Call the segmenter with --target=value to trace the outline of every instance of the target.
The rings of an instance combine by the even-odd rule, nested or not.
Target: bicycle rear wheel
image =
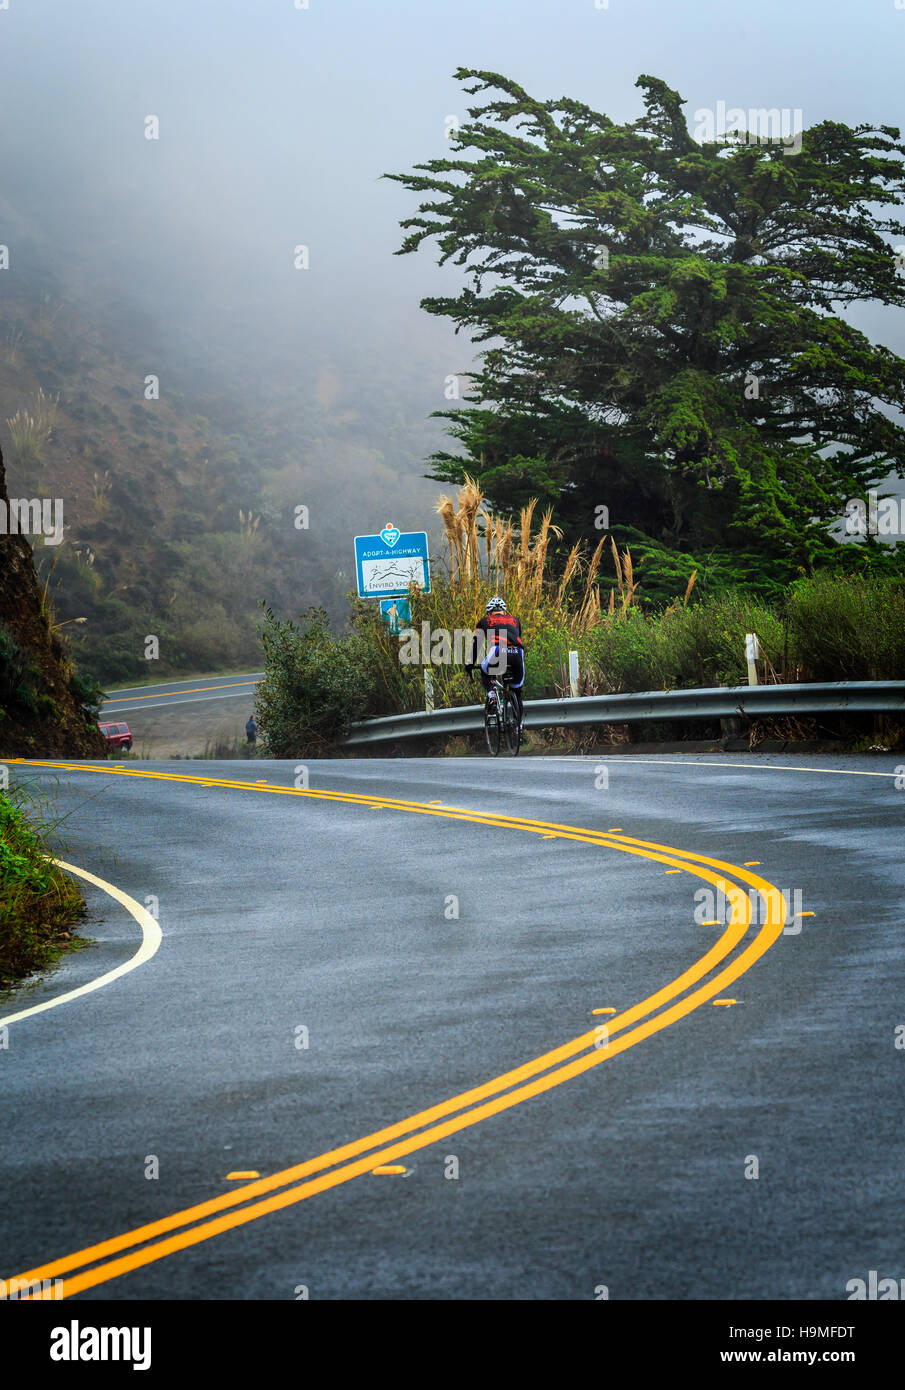
[[[516,698],[512,693],[507,691],[505,699],[504,714],[505,733],[508,750],[512,756],[517,756],[520,747],[521,735],[519,712]]]
[[[489,752],[494,757],[500,752],[501,740],[500,714],[497,702],[486,701],[485,705],[484,718],[485,736]]]

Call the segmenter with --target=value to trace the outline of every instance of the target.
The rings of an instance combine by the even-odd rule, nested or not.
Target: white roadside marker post
[[[579,682],[579,672],[578,651],[569,651],[569,677],[571,697],[578,698]]]
[[[759,682],[757,673],[756,664],[759,657],[759,642],[756,633],[748,633],[745,640],[746,648],[746,657],[748,673],[748,682],[750,686],[758,686]]]
[[[425,692],[425,712],[430,714],[434,712],[434,691],[432,673],[429,668],[425,668],[424,676]]]

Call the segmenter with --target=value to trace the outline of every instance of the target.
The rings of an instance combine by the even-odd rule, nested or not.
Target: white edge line
[[[589,762],[608,761],[614,763],[621,763],[675,766],[690,766],[736,768],[746,770],[785,770],[826,774],[879,777],[898,777],[897,771],[886,772],[758,763],[743,763],[707,761],[688,758],[680,754],[670,759],[653,759],[641,758],[630,754],[618,755],[601,754],[597,755],[540,755],[537,761],[564,761]]]
[[[188,690],[196,689],[195,681],[202,679],[220,681],[220,685],[211,685],[211,689],[225,688],[230,682],[243,683],[259,683],[264,677],[264,672],[237,674],[233,676],[218,677],[214,676],[210,677],[200,676],[180,682],[172,683],[158,683],[144,686],[113,688],[106,692],[108,699],[119,696],[134,697],[143,691],[148,694],[184,693]]]
[[[151,959],[161,945],[162,933],[158,923],[148,910],[116,886],[82,869],[54,858],[53,863],[58,867],[95,885],[120,902],[139,924],[142,930],[142,941],[140,947],[130,960],[90,982],[56,997],[34,1006],[0,1018],[0,1027],[31,1016],[75,999],[105,986]]]

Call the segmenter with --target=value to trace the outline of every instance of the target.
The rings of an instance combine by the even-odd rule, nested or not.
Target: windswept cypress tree
[[[650,593],[673,593],[695,565],[706,577],[769,589],[819,565],[902,564],[874,542],[840,548],[826,533],[846,504],[893,468],[905,476],[905,361],[838,316],[853,303],[905,304],[905,276],[895,241],[905,229],[891,214],[903,201],[903,147],[897,128],[824,122],[801,133],[800,149],[777,142],[696,142],[683,115],[683,98],[657,78],[640,77],[646,114],[621,126],[576,100],[536,101],[514,82],[495,73],[458,69],[468,93],[499,92],[453,134],[451,155],[390,176],[423,197],[398,255],[435,237],[441,258],[467,268],[466,286],[456,297],[423,299],[426,311],[449,319],[487,347],[461,410],[442,412],[465,453],[435,453],[431,477],[453,483],[472,473],[497,508],[514,510],[532,496],[553,503],[568,540],[598,535],[605,505],[613,532],[632,543]]]

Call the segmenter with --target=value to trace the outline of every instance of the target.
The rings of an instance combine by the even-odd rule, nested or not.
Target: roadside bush
[[[351,723],[369,713],[375,702],[374,662],[367,642],[357,632],[341,640],[331,634],[325,610],[310,608],[301,625],[276,618],[268,608],[260,626],[265,658],[265,676],[257,691],[256,707],[265,756],[281,758],[323,754],[346,731]]]
[[[603,618],[586,636],[582,650],[597,690],[617,692],[732,685],[746,683],[745,633],[757,632],[764,653],[776,669],[789,661],[788,636],[782,617],[762,602],[732,591],[687,607],[673,603],[662,615],[649,615],[637,608]]]
[[[794,582],[786,602],[786,611],[791,635],[809,679],[820,681],[853,680],[905,679],[905,578],[819,577]]]
[[[568,682],[568,652],[572,649],[580,649],[581,643],[572,638],[562,612],[555,610],[547,612],[540,608],[525,629],[526,652],[525,665],[525,694],[528,699],[553,698]]]
[[[905,679],[905,576],[823,574],[800,579],[774,600],[734,588],[696,597],[696,571],[675,576],[686,587],[659,611],[638,601],[644,575],[636,576],[630,551],[603,537],[591,555],[574,546],[558,574],[550,574],[556,531],[547,512],[532,537],[533,503],[523,509],[517,526],[484,510],[479,487],[468,479],[456,503],[444,496],[438,506],[449,547],[449,566],[434,563],[430,593],[413,587],[408,595],[413,633],[393,634],[374,603],[352,599],[351,634],[342,638],[331,636],[324,611],[311,609],[304,627],[278,622],[268,609],[263,629],[267,675],[257,700],[265,748],[274,756],[296,756],[306,750],[324,751],[357,719],[424,709],[426,668],[431,671],[436,709],[472,704],[481,699],[480,687],[463,671],[471,641],[460,639],[456,653],[455,632],[470,634],[490,595],[500,593],[521,622],[527,651],[525,693],[529,700],[553,696],[568,687],[568,652],[578,650],[582,694],[744,685],[748,681],[745,634],[758,634],[760,681]],[[601,571],[612,562],[613,579]]]
[[[89,676],[83,677],[73,671],[70,675],[68,684],[70,692],[74,697],[82,709],[88,722],[93,724],[98,720],[105,693],[94,679]]]
[[[60,933],[84,912],[84,900],[76,885],[45,857],[41,841],[14,797],[0,794],[0,983],[18,978],[45,966],[57,956],[68,934],[61,942]]]
[[[745,633],[756,632],[760,645],[760,680],[800,681],[905,679],[905,579],[820,576],[797,581],[777,606],[735,590],[686,604],[678,599],[658,614],[635,606],[600,614],[580,631],[570,627],[570,614],[545,591],[519,612],[527,645],[525,693],[530,700],[553,696],[568,685],[568,650],[578,649],[583,693],[602,693],[747,684]],[[398,642],[372,607],[359,603],[354,622],[366,645],[382,696],[366,716],[424,708],[423,666],[401,666]],[[412,624],[418,632],[424,620],[434,629],[469,628],[483,609],[487,581],[453,584],[440,574],[430,595],[411,594]],[[432,667],[437,708],[472,703],[480,696],[459,665]]]
[[[0,627],[0,707],[25,709],[33,713],[37,711],[39,697],[37,691],[40,675],[29,653],[4,629]]]

